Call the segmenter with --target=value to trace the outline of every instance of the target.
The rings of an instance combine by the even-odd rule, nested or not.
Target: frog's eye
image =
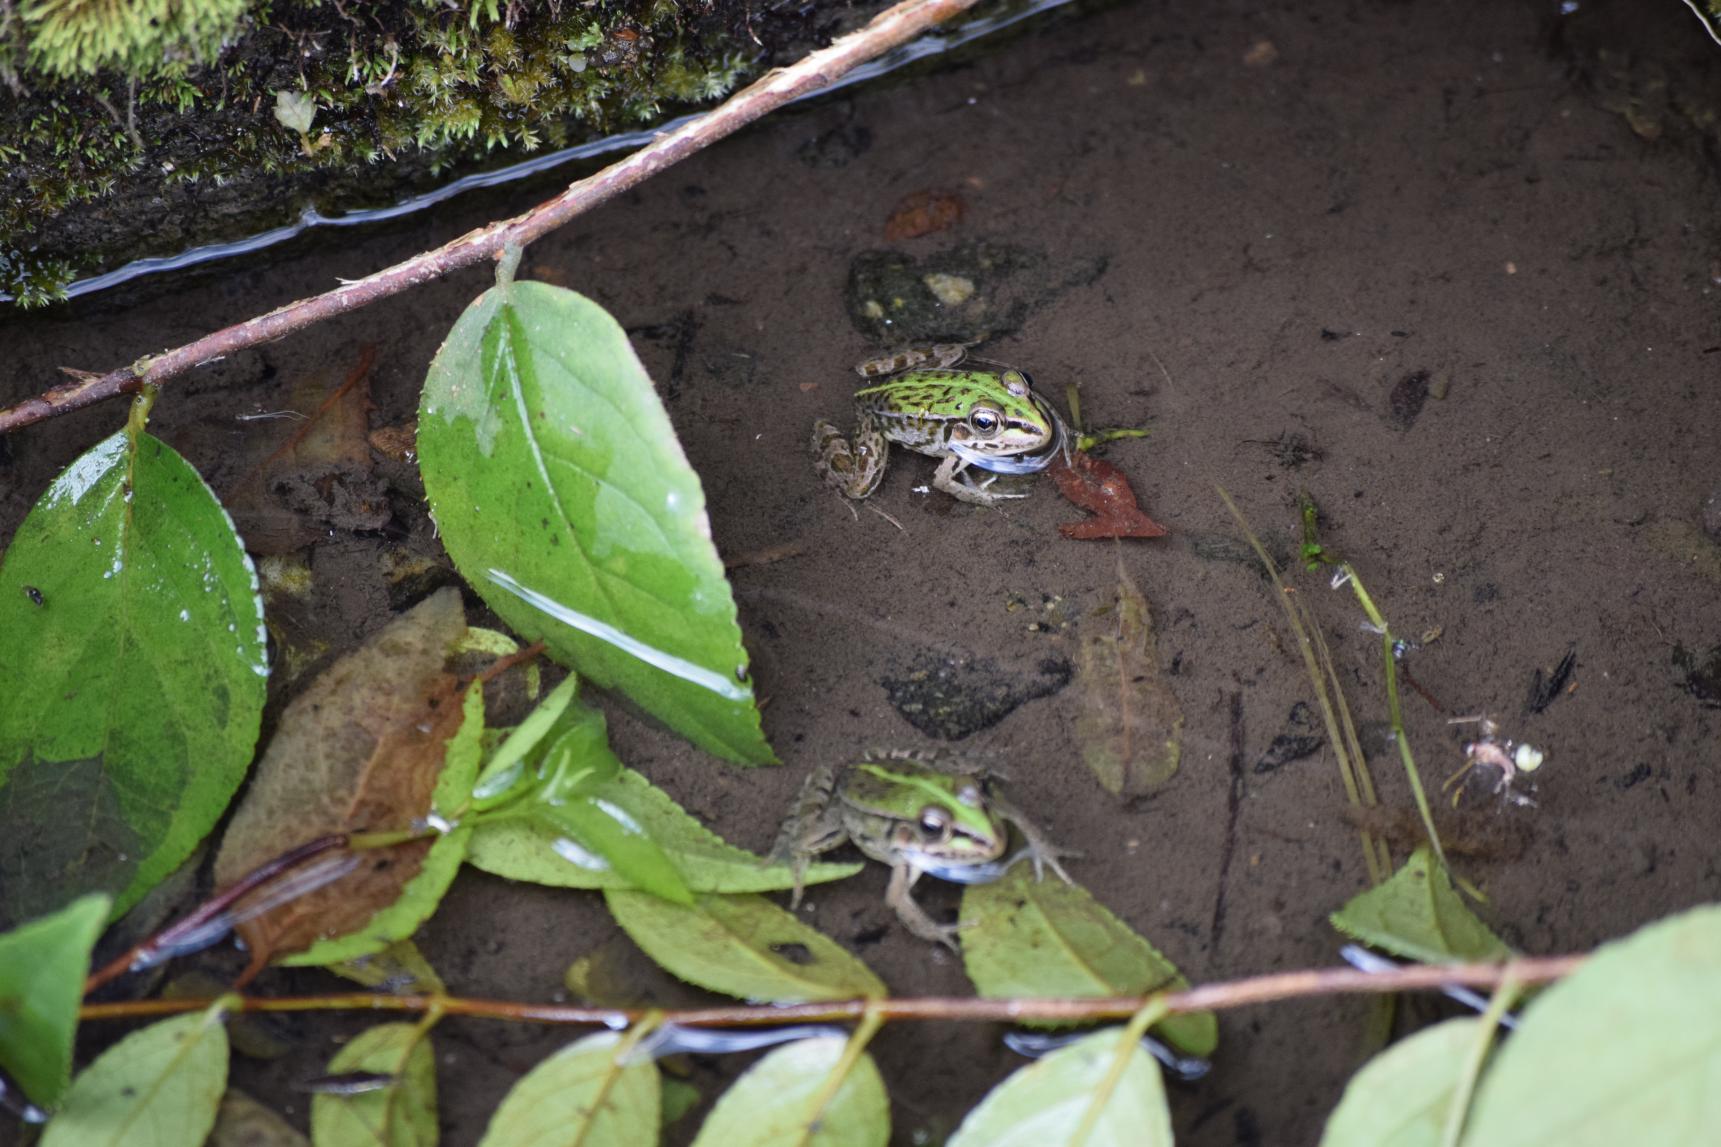
[[[969,415],[968,422],[975,435],[982,438],[989,438],[997,433],[1001,424],[1001,415],[995,410],[986,406],[978,406]]]
[[[947,811],[937,805],[929,805],[922,809],[919,819],[919,826],[926,837],[942,840],[949,838],[951,828],[951,819]]]

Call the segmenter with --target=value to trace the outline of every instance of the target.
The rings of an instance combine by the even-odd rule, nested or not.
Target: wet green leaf
[[[758,895],[699,895],[692,907],[682,907],[635,891],[609,890],[605,900],[618,923],[649,957],[677,977],[709,990],[752,1001],[783,1003],[885,996],[888,991],[869,968],[834,940],[800,922],[793,915]]]
[[[733,761],[764,764],[775,760],[760,730],[732,596],[711,538],[702,489],[683,452],[660,400],[620,326],[598,305],[572,292],[538,283],[516,282],[487,291],[459,318],[430,369],[423,392],[417,441],[425,487],[450,557],[482,597],[518,634],[545,640],[554,656],[600,686],[615,688],[703,748]]]
[[[1328,1120],[1320,1147],[1439,1147],[1451,1101],[1468,1058],[1481,1034],[1481,1020],[1456,1018],[1420,1031],[1373,1057],[1351,1078],[1339,1103]]]
[[[165,443],[140,432],[135,451],[123,430],[91,449],[61,473],[21,525],[0,567],[0,797],[0,923],[41,914],[88,890],[111,892],[117,916],[181,862],[220,818],[252,759],[265,693],[265,637],[255,575],[224,510],[196,472]]]
[[[1721,1119],[1721,953],[1721,907],[1710,904],[1647,926],[1625,939],[1602,946],[1575,974],[1540,993],[1526,1009],[1518,1030],[1505,1042],[1482,1079],[1463,1142],[1464,1147],[1612,1147],[1624,1144],[1652,1144],[1656,1147],[1705,1147],[1715,1142]]]
[[[1079,701],[1075,729],[1083,760],[1107,791],[1127,799],[1139,798],[1168,781],[1178,771],[1184,714],[1160,667],[1148,603],[1127,573],[1119,557],[1117,594],[1109,614],[1083,620],[1076,652],[1075,690]]]
[[[793,887],[793,875],[787,865],[768,863],[764,858],[729,845],[637,772],[623,767],[614,779],[594,791],[633,818],[675,863],[687,887],[694,892],[738,893],[783,890]],[[628,888],[631,884],[615,869],[594,869],[569,863],[553,849],[553,831],[516,820],[480,823],[467,853],[470,864],[498,876],[552,886],[579,888]],[[814,863],[807,867],[804,883],[810,885],[845,878],[861,871],[860,863]]]
[[[1400,869],[1384,883],[1355,896],[1330,918],[1334,927],[1349,936],[1390,954],[1427,963],[1500,960],[1512,955],[1510,949],[1471,911],[1442,869],[1433,861],[1427,845],[1417,849]]]
[[[1166,1097],[1158,1065],[1136,1040],[1124,1044],[1121,1027],[1106,1028],[1018,1070],[992,1090],[966,1118],[946,1147],[1058,1147],[1075,1142],[1074,1134],[1086,1118],[1091,1121],[1081,1147],[1171,1147],[1173,1137]],[[1118,1071],[1118,1056],[1127,1055],[1127,1063]],[[1101,1106],[1090,1116],[1096,1102]]]
[[[370,1073],[393,1076],[393,1082],[374,1090],[347,1095],[317,1092],[311,1100],[311,1133],[315,1147],[434,1147],[438,1140],[437,1100],[433,1050],[429,1035],[410,1023],[381,1024],[363,1031],[338,1052],[328,1064],[327,1074]]]
[[[823,1111],[813,1110],[844,1050],[845,1040],[835,1036],[793,1042],[768,1054],[741,1077],[718,1100],[694,1142],[694,1147],[884,1147],[890,1135],[889,1105],[883,1082],[870,1056],[861,1055]]]
[[[105,1051],[74,1080],[60,1109],[49,1124],[40,1147],[177,1147],[201,1143],[212,1127],[226,1086],[229,1052],[223,1021],[224,1000],[201,1012],[161,1021],[131,1034]]]
[[[646,829],[623,809],[599,796],[572,797],[561,804],[535,806],[530,817],[553,834],[552,848],[573,866],[599,871],[612,870],[630,886],[679,905],[691,905],[694,899],[675,863],[648,834]]]
[[[653,1147],[658,1141],[661,1122],[660,1076],[656,1066],[648,1058],[624,1066],[617,1064],[615,1052],[622,1039],[618,1033],[603,1032],[580,1039],[538,1064],[512,1087],[495,1112],[479,1147]]]
[[[981,995],[987,998],[1132,996],[1188,987],[1188,982],[1168,959],[1082,888],[1055,879],[1035,880],[1026,865],[1018,865],[1001,881],[967,886],[963,894],[961,944],[966,971]],[[1217,1045],[1217,1023],[1211,1012],[1171,1015],[1154,1029],[1183,1053],[1200,1057],[1211,1056]]]
[[[514,790],[515,778],[523,776],[525,759],[543,742],[568,709],[578,689],[579,679],[577,674],[570,674],[517,726],[510,730],[485,763],[476,787],[480,792],[477,806],[482,808],[501,800]]]
[[[91,952],[107,918],[110,902],[106,896],[91,894],[47,917],[26,924],[0,937],[0,1066],[35,1104],[47,1108],[55,1106],[69,1083],[74,1036]]]

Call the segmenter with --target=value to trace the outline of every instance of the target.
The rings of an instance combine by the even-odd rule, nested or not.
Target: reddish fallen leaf
[[[965,212],[965,202],[957,195],[947,191],[919,191],[910,194],[900,201],[887,219],[884,230],[885,239],[892,242],[924,236],[946,230],[960,222]]]
[[[1144,538],[1163,536],[1168,533],[1167,528],[1146,515],[1138,506],[1134,493],[1123,473],[1109,463],[1078,451],[1069,464],[1060,456],[1048,470],[1061,494],[1074,504],[1096,516],[1079,522],[1059,524],[1061,536],[1080,540],[1133,537]]]
[[[463,717],[456,677],[444,667],[451,646],[467,630],[459,592],[451,588],[439,591],[371,637],[362,647],[336,662],[288,705],[223,841],[214,869],[217,887],[228,886],[258,866],[308,840],[331,833],[406,829],[428,814],[448,741],[459,728]],[[271,958],[305,949],[319,939],[346,934],[365,925],[376,911],[393,903],[420,867],[431,842],[424,840],[363,852],[362,864],[344,876],[238,925],[257,969]]]

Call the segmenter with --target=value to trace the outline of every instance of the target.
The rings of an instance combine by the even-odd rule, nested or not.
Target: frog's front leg
[[[805,870],[813,857],[839,847],[848,839],[843,826],[840,807],[833,798],[838,771],[827,765],[814,770],[804,783],[770,853],[769,860],[773,863],[790,865],[793,878],[791,906],[797,908],[803,895]]]
[[[969,463],[953,454],[945,457],[936,471],[932,483],[934,487],[962,501],[987,506],[994,506],[1003,501],[1028,496],[1020,493],[992,492],[988,489],[996,479],[996,475],[989,475],[979,486],[973,483],[967,469]]]
[[[920,874],[920,870],[907,863],[898,863],[893,866],[886,897],[887,904],[894,909],[900,921],[915,937],[944,945],[952,951],[959,950],[955,938],[961,925],[942,925],[933,920],[912,896],[912,888]]]
[[[876,419],[863,415],[851,439],[844,437],[834,424],[822,419],[815,422],[812,441],[816,469],[826,482],[850,499],[865,499],[877,489],[885,471],[889,444]]]
[[[1065,849],[1055,844],[1022,813],[1019,808],[994,789],[988,795],[989,804],[998,817],[1016,828],[1021,834],[1026,844],[1027,855],[1034,867],[1036,879],[1043,879],[1044,868],[1049,867],[1067,883],[1075,883],[1061,865],[1061,859],[1081,857],[1082,852]]]

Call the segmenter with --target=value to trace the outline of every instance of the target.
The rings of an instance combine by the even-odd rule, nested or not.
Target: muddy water
[[[1716,179],[1683,108],[1721,106],[1715,50],[1677,3],[1588,5],[1559,25],[1555,5],[1476,2],[1410,5],[1133,4],[1046,19],[1029,35],[930,75],[860,90],[760,125],[531,249],[523,273],[591,293],[631,329],[704,480],[724,554],[776,557],[733,574],[782,770],[721,768],[623,710],[612,717],[618,751],[736,843],[762,849],[809,765],[864,746],[929,743],[904,715],[932,682],[948,682],[973,745],[1006,751],[1017,800],[1086,852],[1075,875],[1199,981],[1334,962],[1337,944],[1324,916],[1364,885],[1363,864],[1329,752],[1284,759],[1309,692],[1275,601],[1238,549],[1215,485],[1227,486],[1262,531],[1290,541],[1300,487],[1322,502],[1329,541],[1353,559],[1399,631],[1442,631],[1410,664],[1446,713],[1487,712],[1549,752],[1532,809],[1477,799],[1448,828],[1477,849],[1461,863],[1490,894],[1489,918],[1509,943],[1539,954],[1579,949],[1721,892],[1709,829],[1720,811],[1717,683],[1701,669],[1721,638],[1721,558],[1702,530],[1703,503],[1721,486],[1721,390],[1716,387]],[[846,417],[852,364],[913,329],[909,318],[885,331],[861,309],[889,267],[971,272],[995,337],[984,353],[1030,369],[1043,390],[1078,382],[1090,421],[1153,427],[1109,454],[1171,537],[1123,544],[1063,541],[1055,526],[1078,515],[1046,486],[998,511],[921,493],[932,464],[897,458],[874,502],[897,520],[847,509],[812,473],[804,441],[815,417]],[[225,491],[282,431],[237,415],[285,407],[305,379],[335,380],[374,342],[373,426],[404,421],[440,336],[486,279],[475,270],[203,370],[164,396],[153,424]],[[56,366],[107,367],[381,266],[529,201],[517,192],[326,249],[302,249],[198,281],[4,324],[0,391],[9,400],[51,383]],[[1365,1004],[1326,1000],[1226,1014],[1214,1073],[1173,1093],[1183,1143],[1311,1143],[1361,1051]],[[1156,796],[1127,808],[1106,797],[1077,760],[1068,672],[1077,633],[1114,583],[1120,556],[1156,614],[1160,657],[1186,716],[1184,767]],[[671,1004],[699,998],[639,964],[596,900],[464,875],[421,941],[456,992],[548,999],[571,959],[595,951],[631,970],[628,991]],[[390,519],[383,530],[336,530],[312,549],[319,594],[290,608],[296,633],[344,648],[436,574],[390,589],[387,553],[436,555],[407,470],[386,471]],[[943,1132],[1017,1061],[987,1028],[926,1025],[887,1030],[877,1043],[903,1144]],[[813,895],[809,919],[859,952],[900,993],[965,993],[960,966],[894,925],[879,870]],[[501,1092],[563,1037],[534,1029],[462,1022],[439,1033],[446,1142],[473,1143]],[[108,407],[0,442],[0,537],[7,537],[56,469],[119,421]],[[1297,583],[1326,627],[1362,723],[1385,719],[1375,639],[1358,631],[1352,600],[1307,577]],[[302,1122],[291,1079],[317,1074],[343,1022],[298,1019],[286,1058],[237,1067],[236,1080]],[[887,240],[886,221],[906,195],[935,189],[961,198],[961,222],[922,238]],[[1432,781],[1458,765],[1460,737],[1428,702],[1409,698],[1410,735]],[[1575,649],[1575,670],[1550,704],[1528,711],[1533,680]],[[1377,738],[1374,769],[1387,804],[1409,808],[1403,777]],[[690,1078],[712,1095],[734,1065],[696,1060]],[[294,973],[269,987],[305,991],[324,981]],[[930,889],[929,907],[952,910],[954,891]]]

